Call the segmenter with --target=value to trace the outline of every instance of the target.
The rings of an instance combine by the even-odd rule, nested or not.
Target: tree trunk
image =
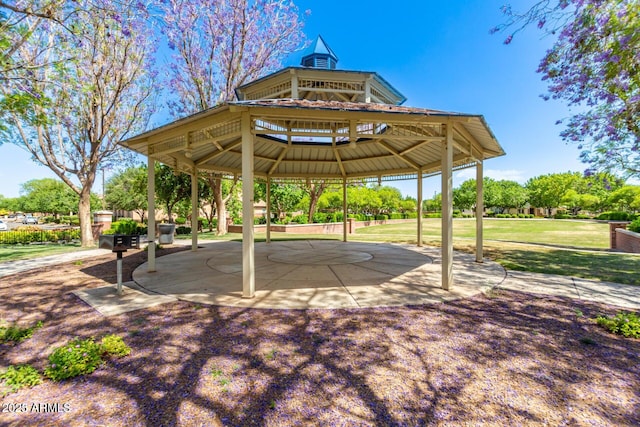
[[[94,243],[91,220],[90,193],[91,185],[84,185],[79,196],[80,198],[78,211],[81,233],[81,247],[92,247]]]
[[[217,235],[223,235],[227,233],[226,214],[226,207],[224,197],[223,199],[222,183],[220,178],[216,178],[215,181],[216,185],[213,188],[216,208],[217,218],[217,227],[216,231]]]

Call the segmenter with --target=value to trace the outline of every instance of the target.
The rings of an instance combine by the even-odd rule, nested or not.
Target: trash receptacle
[[[159,230],[159,244],[172,244],[174,240],[175,224],[159,224],[158,228]]]

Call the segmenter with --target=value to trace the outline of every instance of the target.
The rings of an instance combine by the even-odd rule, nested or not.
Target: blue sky
[[[585,166],[578,159],[579,153],[575,145],[564,143],[558,135],[562,128],[555,121],[571,114],[561,102],[542,100],[539,95],[545,92],[546,87],[535,70],[540,60],[553,41],[532,27],[520,32],[509,46],[502,44],[506,34],[489,35],[489,29],[504,20],[499,8],[508,0],[399,0],[395,2],[375,0],[362,1],[358,0],[297,0],[300,10],[311,9],[311,15],[306,18],[305,33],[312,41],[319,33],[339,58],[338,69],[376,71],[408,98],[404,105],[483,115],[508,155],[487,161],[484,167],[486,175],[496,179],[511,179],[523,183],[529,178],[547,173],[584,170]],[[48,169],[33,162],[25,151],[11,144],[0,145],[0,193],[6,197],[18,197],[21,184],[31,179],[54,177]],[[424,197],[429,198],[440,189],[440,177],[432,177],[425,181]],[[416,181],[392,182],[404,193],[415,197]],[[475,168],[454,173],[454,186],[475,176]],[[510,2],[516,10],[523,10],[535,0],[514,0]],[[298,65],[304,52],[295,52],[284,65]],[[99,178],[93,192],[101,193]]]

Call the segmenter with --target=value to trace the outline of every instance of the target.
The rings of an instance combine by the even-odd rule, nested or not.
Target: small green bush
[[[127,218],[123,218],[113,223],[111,227],[116,232],[113,234],[118,234],[133,235],[138,233],[138,224],[135,220]]]
[[[379,215],[375,215],[375,220],[382,221],[388,220],[389,218],[389,216],[385,214],[377,214]]]
[[[76,338],[67,344],[56,349],[49,357],[49,366],[45,369],[44,374],[52,380],[57,381],[81,375],[92,373],[103,362],[101,357],[102,349],[92,338],[81,340]]]
[[[638,233],[640,233],[640,219],[636,219],[628,225],[628,230]]]
[[[182,225],[186,224],[187,219],[183,217],[177,217],[174,222],[175,222],[176,225]]]
[[[619,221],[626,221],[632,219],[633,219],[634,215],[632,213],[631,215],[626,212],[621,212],[617,211],[619,212],[604,212],[599,215],[596,219],[600,220]]]
[[[313,223],[323,223],[327,222],[327,218],[328,214],[321,212],[316,212],[315,214],[314,212],[312,219]]]
[[[125,356],[130,354],[131,348],[125,344],[122,338],[114,334],[109,334],[102,338],[101,343],[101,348],[103,353],[110,355],[121,357]]]
[[[180,226],[176,227],[176,234],[179,235],[183,235],[190,234],[192,229],[190,228],[192,227],[183,226]]]
[[[9,366],[4,372],[0,373],[0,380],[9,388],[11,392],[15,392],[25,387],[32,387],[41,383],[42,381],[40,374],[36,369],[29,365],[17,365],[15,366]],[[1,394],[6,396],[6,392]]]
[[[603,315],[596,317],[597,324],[603,327],[613,333],[622,335],[626,337],[636,338],[640,338],[640,318],[637,314],[629,312],[618,312],[615,317],[611,318]]]
[[[0,327],[0,343],[10,341],[17,342],[21,342],[31,337],[35,331],[43,326],[42,321],[38,321],[34,326],[23,328],[16,325],[12,325],[5,327]]]
[[[297,215],[292,218],[292,222],[294,223],[301,224],[306,224],[308,223],[308,219],[306,215]]]
[[[555,220],[556,219],[568,219],[572,218],[571,215],[564,213],[557,213],[553,216]]]

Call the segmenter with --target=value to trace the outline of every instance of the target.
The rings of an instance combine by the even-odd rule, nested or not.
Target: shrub
[[[619,221],[626,221],[632,219],[633,219],[634,215],[632,213],[631,215],[626,212],[622,212],[618,211],[619,212],[604,212],[599,215],[596,219],[600,220]]]
[[[426,218],[441,218],[441,213],[428,213],[423,216]]]
[[[389,215],[389,219],[393,219],[391,220],[398,219],[404,219],[404,217],[402,213],[392,213]]]
[[[11,325],[7,327],[0,327],[0,343],[10,341],[17,342],[21,342],[31,337],[35,331],[43,326],[42,321],[38,321],[35,325],[30,327],[22,328],[16,325]]]
[[[101,357],[102,349],[92,338],[81,340],[76,338],[67,344],[56,349],[49,357],[49,366],[45,369],[44,374],[52,380],[57,381],[77,376],[91,373],[103,362]]]
[[[640,219],[637,219],[633,221],[628,225],[628,230],[638,233],[640,233]]]
[[[312,219],[314,224],[315,223],[323,223],[327,222],[327,218],[328,214],[321,212],[318,212],[314,213]]]
[[[564,213],[557,213],[552,216],[556,219],[570,219],[571,217],[571,215]]]
[[[186,218],[182,217],[178,217],[175,219],[175,223],[178,225],[182,225],[186,224]]]
[[[190,234],[192,229],[190,228],[192,227],[183,226],[180,226],[176,227],[176,233],[177,235],[181,235]]]
[[[41,383],[42,380],[40,375],[36,369],[29,365],[17,365],[15,366],[9,366],[6,371],[0,373],[0,378],[11,391],[11,392],[15,392],[24,387],[32,387]],[[2,393],[3,396],[8,393]]]
[[[104,354],[122,357],[130,354],[131,348],[125,344],[122,338],[114,334],[109,334],[102,338],[101,343],[101,349]]]
[[[115,232],[114,234],[124,234],[129,235],[138,234],[138,228],[139,224],[132,219],[124,218],[117,221],[113,222],[111,227]],[[106,232],[102,234],[107,234]]]
[[[579,214],[574,217],[577,219],[590,219],[591,217],[589,215],[585,214]]]
[[[374,218],[379,221],[384,221],[390,218],[389,217],[389,216],[385,214],[376,214]]]
[[[308,223],[308,219],[306,215],[297,215],[292,218],[292,222],[299,224],[306,224]]]
[[[615,317],[611,318],[603,315],[596,317],[597,324],[603,327],[613,333],[622,335],[626,337],[636,338],[640,338],[640,317],[634,313],[628,312],[618,312]]]
[[[254,225],[261,225],[266,224],[267,220],[267,218],[265,217],[258,217],[254,218]]]

